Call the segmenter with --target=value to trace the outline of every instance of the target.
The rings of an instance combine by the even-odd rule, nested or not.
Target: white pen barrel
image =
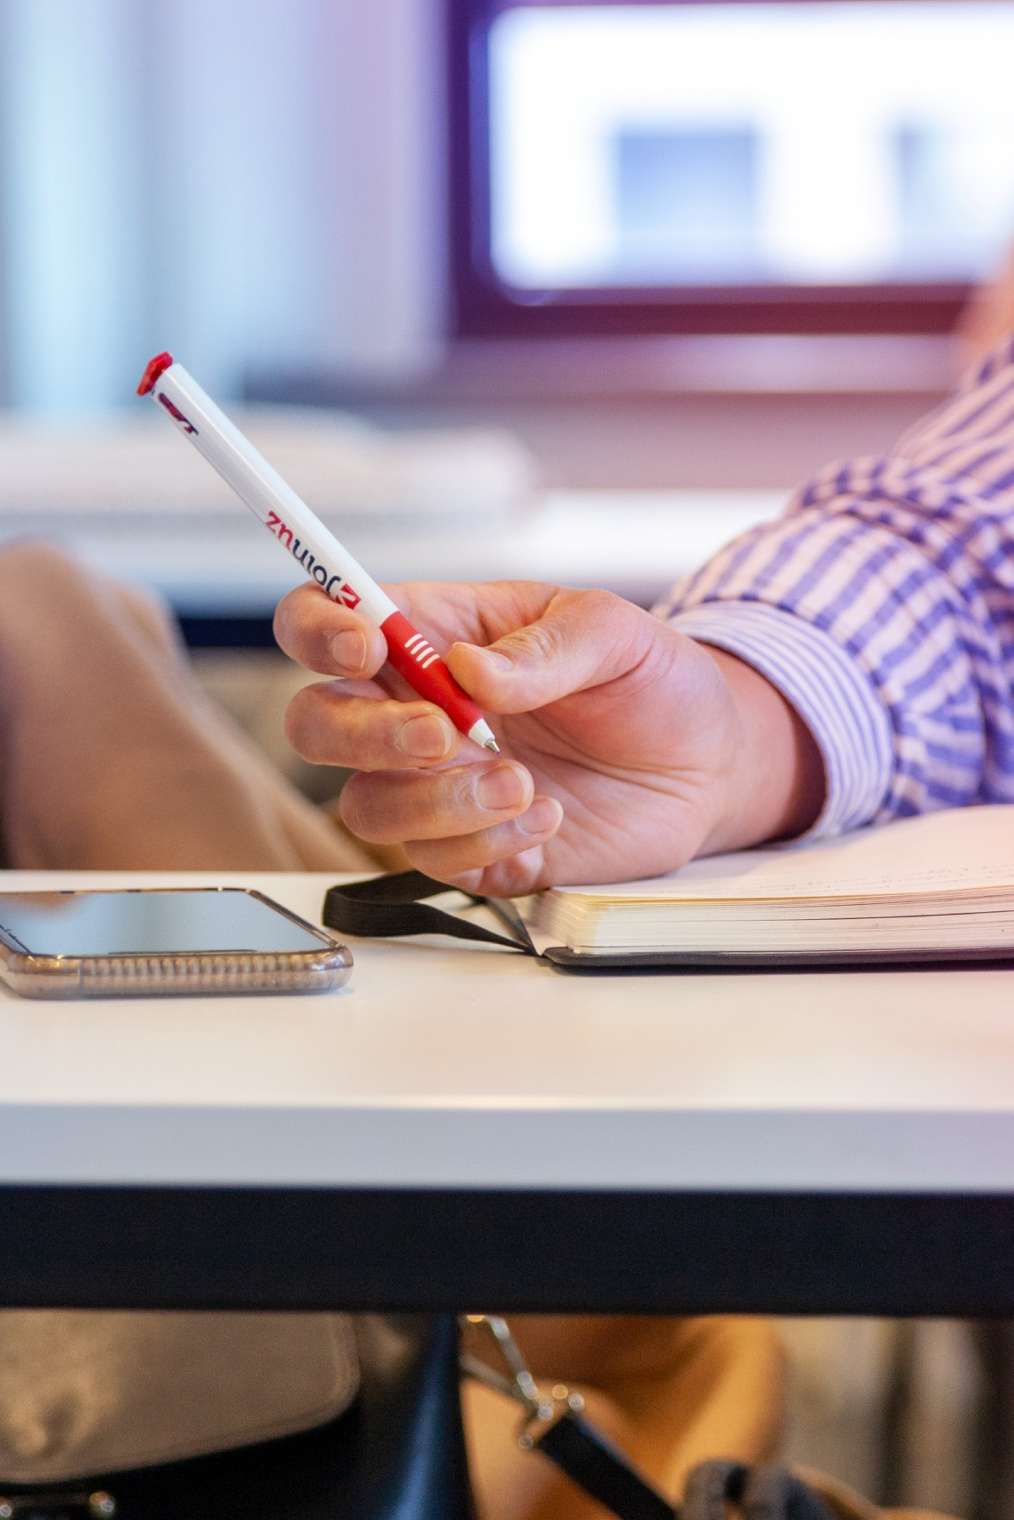
[[[203,456],[309,575],[336,601],[363,613],[380,625],[397,609],[395,604],[203,390],[182,365],[174,362],[156,378],[151,395]]]

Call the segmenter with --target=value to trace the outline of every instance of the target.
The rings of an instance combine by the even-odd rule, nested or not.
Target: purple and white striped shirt
[[[656,611],[682,632],[741,657],[778,687],[811,729],[825,762],[826,803],[810,835],[828,834],[929,810],[978,802],[1014,802],[1014,342],[1011,337],[968,377],[953,397],[902,437],[890,454],[830,465],[795,495],[784,517],[745,533],[676,589]]]

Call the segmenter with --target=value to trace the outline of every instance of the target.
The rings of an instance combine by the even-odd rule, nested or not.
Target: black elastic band
[[[578,1414],[568,1411],[534,1442],[534,1449],[550,1459],[580,1487],[621,1520],[677,1520],[677,1512],[634,1468],[627,1458],[603,1435]]]
[[[417,871],[405,871],[329,888],[325,898],[322,919],[326,926],[341,933],[370,937],[389,937],[425,934],[442,934],[456,938],[490,943],[535,956],[537,952],[519,916],[511,906],[489,900],[489,906],[517,935],[509,938],[482,925],[429,905],[420,900],[445,894],[454,889]],[[464,894],[475,904],[488,903],[485,898]]]

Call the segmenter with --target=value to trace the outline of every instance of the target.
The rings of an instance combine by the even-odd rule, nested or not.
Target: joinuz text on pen
[[[457,683],[445,663],[384,592],[241,433],[179,363],[168,352],[151,359],[138,386],[138,395],[150,395],[271,533],[333,600],[374,620],[386,637],[389,663],[420,696],[441,708],[464,735],[490,751],[499,752],[496,740],[480,710]]]

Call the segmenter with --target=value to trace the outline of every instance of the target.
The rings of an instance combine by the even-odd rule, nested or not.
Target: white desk
[[[1014,1307],[1014,972],[992,969],[832,974],[569,976],[495,948],[356,941],[354,980],[344,993],[312,997],[34,1002],[0,995],[0,1297],[14,1302],[203,1303],[432,1307],[483,1301],[518,1307],[756,1308],[798,1312],[1010,1312]],[[331,876],[215,876],[214,882],[256,885],[314,919]],[[5,873],[6,888],[118,884],[123,878]],[[131,884],[195,884],[210,877],[130,877]]]

